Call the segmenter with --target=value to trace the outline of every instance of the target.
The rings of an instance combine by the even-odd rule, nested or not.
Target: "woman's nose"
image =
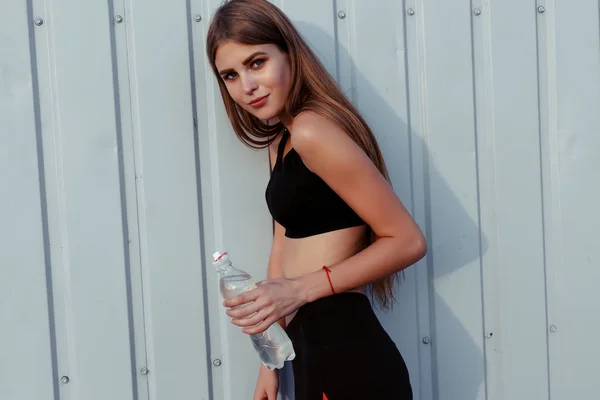
[[[254,79],[250,76],[247,75],[242,78],[242,86],[245,93],[246,94],[251,94],[257,89],[258,85],[255,79]]]

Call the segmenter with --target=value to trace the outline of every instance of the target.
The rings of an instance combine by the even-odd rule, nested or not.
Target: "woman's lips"
[[[268,95],[257,98],[249,103],[247,104],[254,108],[259,108],[265,105],[267,101]]]

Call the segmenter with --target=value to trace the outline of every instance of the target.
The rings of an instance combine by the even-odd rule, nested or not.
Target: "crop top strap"
[[[285,146],[290,135],[288,130],[284,128],[280,142],[278,146],[277,159],[280,163],[283,161],[283,155],[285,148]]]

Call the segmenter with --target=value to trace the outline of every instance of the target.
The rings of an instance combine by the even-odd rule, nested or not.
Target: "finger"
[[[260,391],[262,392],[256,392],[254,395],[253,400],[266,400],[264,399],[270,400],[264,391]]]
[[[271,388],[273,389],[268,390],[268,400],[277,400],[277,394],[278,390],[277,387]]]
[[[252,335],[255,334],[261,333],[268,329],[276,320],[276,319],[272,317],[268,317],[270,318],[265,319],[261,322],[255,326],[252,326],[246,327],[241,331],[244,333]]]
[[[232,319],[232,323],[238,326],[243,327],[249,327],[254,326],[258,324],[264,320],[269,317],[273,310],[270,308],[264,308],[255,314],[247,318],[237,319]]]
[[[263,400],[263,397],[260,397],[263,395],[264,391],[265,390],[261,390],[261,389],[257,384],[257,388],[256,386],[252,399],[253,400]]]
[[[224,306],[229,308],[248,303],[256,300],[260,295],[261,291],[254,289],[253,290],[246,292],[242,294],[225,300],[223,303]]]
[[[239,319],[244,318],[259,311],[261,309],[265,307],[264,303],[260,301],[255,301],[257,302],[250,303],[246,306],[241,307],[227,310],[226,313],[230,318]]]

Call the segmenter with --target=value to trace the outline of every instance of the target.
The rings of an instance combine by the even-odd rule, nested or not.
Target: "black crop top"
[[[363,225],[364,221],[317,175],[308,169],[293,148],[284,157],[283,154],[289,134],[288,130],[284,130],[277,152],[277,157],[265,194],[267,205],[271,214],[275,220],[285,228],[285,236],[291,238],[301,238],[350,227]]]

